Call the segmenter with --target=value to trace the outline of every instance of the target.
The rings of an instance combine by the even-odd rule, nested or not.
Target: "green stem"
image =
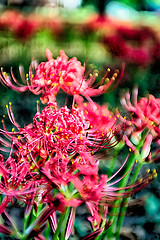
[[[110,168],[110,172],[108,174],[108,178],[113,174],[114,166],[115,166],[115,162],[116,162],[119,151],[116,151],[116,149],[113,155],[113,158],[111,160],[109,170]]]
[[[117,229],[116,234],[116,240],[118,240],[120,235],[120,231],[123,224],[124,219],[128,205],[128,203],[130,199],[130,197],[126,198],[125,197],[123,207],[121,207],[121,212],[119,217]],[[134,184],[137,178],[141,168],[142,164],[143,163],[139,163],[139,164],[136,169],[133,175],[131,182],[131,184]]]
[[[122,199],[118,199],[115,203],[115,207],[113,207],[111,211],[111,215],[110,220],[113,221],[111,226],[108,230],[109,239],[112,240],[114,239],[116,230],[117,223],[119,214],[121,209],[120,206],[122,202]],[[135,155],[131,153],[129,157],[127,162],[128,162],[126,169],[126,172],[130,170],[132,167],[135,161],[135,157],[136,157]],[[121,181],[120,188],[122,188],[126,186],[127,185],[130,174],[128,173]],[[121,191],[119,192],[121,193],[125,191],[123,190]]]
[[[62,225],[65,215],[65,213],[62,213],[59,218],[58,225],[53,237],[53,240],[59,240],[59,236],[58,238]]]
[[[66,225],[67,223],[70,211],[70,207],[69,206],[66,210],[64,218],[62,230],[60,240],[64,240],[65,238]]]

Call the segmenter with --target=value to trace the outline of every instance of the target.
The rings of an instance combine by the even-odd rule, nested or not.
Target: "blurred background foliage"
[[[116,67],[121,70],[123,62],[125,65],[125,70],[123,78],[117,88],[93,100],[102,103],[108,103],[110,108],[121,108],[120,103],[120,96],[123,90],[129,88],[131,91],[137,84],[139,89],[139,96],[145,96],[149,93],[160,98],[160,0],[123,0],[115,1],[103,0],[99,1],[93,0],[33,0],[0,0],[0,65],[6,73],[10,73],[10,68],[12,68],[16,78],[21,82],[19,71],[19,66],[22,65],[27,75],[31,60],[36,59],[37,62],[46,61],[45,51],[48,47],[53,53],[55,59],[59,54],[59,52],[62,48],[70,58],[75,57],[86,67],[86,78],[87,72],[94,68],[99,71],[99,79],[103,77],[107,68],[110,67],[113,71]],[[152,239],[156,240],[160,239],[160,185],[158,180],[154,180],[156,181],[146,190],[135,197],[135,203],[140,196],[139,208],[133,210],[134,204],[130,205],[121,238],[124,239],[138,239],[143,240]],[[8,102],[12,102],[12,108],[15,115],[15,119],[23,126],[31,122],[36,111],[36,101],[40,98],[28,92],[24,93],[16,93],[0,84],[0,117],[2,118],[6,111],[5,107]],[[81,221],[85,216],[85,211],[80,213],[81,217],[76,220],[76,230],[81,237],[86,231],[87,226],[82,226]],[[6,125],[9,125],[9,121],[6,116]],[[63,101],[63,94],[60,100]]]

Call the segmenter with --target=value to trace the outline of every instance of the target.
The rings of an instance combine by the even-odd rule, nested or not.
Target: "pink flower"
[[[155,138],[160,135],[160,98],[156,98],[152,95],[147,96],[149,97],[144,98],[144,97],[137,101],[138,89],[134,89],[133,94],[133,104],[131,103],[130,98],[130,93],[128,92],[124,95],[122,96],[121,101],[122,106],[132,115],[131,121],[129,123],[130,126],[134,126],[135,127],[134,131],[141,132],[146,128],[149,129],[152,134],[153,138]]]
[[[51,51],[48,48],[46,51],[47,62],[43,62],[38,65],[33,61],[30,68],[29,78],[27,77],[26,82],[27,80],[27,86],[22,85],[18,83],[14,76],[12,72],[11,73],[13,80],[18,86],[12,83],[11,79],[6,73],[2,71],[0,78],[1,82],[7,86],[17,91],[21,91],[22,92],[28,89],[34,93],[34,94],[38,94],[42,93],[41,102],[46,103],[55,101],[56,94],[59,92],[60,88],[65,92],[70,95],[81,95],[85,97],[90,100],[90,96],[96,96],[104,93],[108,89],[118,76],[119,71],[117,69],[110,78],[106,77],[110,71],[108,68],[105,75],[99,83],[94,86],[92,86],[97,76],[97,73],[91,74],[89,78],[85,79],[84,73],[85,71],[85,67],[82,67],[80,62],[75,57],[69,60],[63,50],[60,51],[60,56],[53,60]],[[25,81],[23,72],[21,67],[20,72],[23,81]],[[121,74],[119,78],[119,82],[123,74],[124,68],[123,65]],[[35,72],[35,74],[32,73]],[[30,77],[30,83],[29,81]]]

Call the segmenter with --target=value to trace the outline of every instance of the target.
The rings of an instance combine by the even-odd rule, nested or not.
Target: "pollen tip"
[[[117,78],[118,74],[116,73],[114,73],[113,76],[115,78]]]
[[[150,169],[147,169],[147,173],[151,172],[150,171]]]
[[[6,105],[6,108],[8,108],[8,105]]]
[[[12,132],[14,132],[14,130],[16,129],[12,128]]]
[[[105,81],[107,83],[111,80],[108,78],[106,78]]]
[[[153,177],[156,178],[157,177],[157,173],[155,168],[153,171]]]
[[[13,103],[9,102],[9,106],[10,105]]]
[[[129,149],[130,153],[132,151],[130,147]]]
[[[156,169],[155,170],[154,168],[153,173],[156,173]]]

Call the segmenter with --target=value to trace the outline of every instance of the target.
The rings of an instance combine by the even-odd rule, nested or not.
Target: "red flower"
[[[2,71],[0,78],[1,82],[11,88],[17,91],[21,91],[22,92],[28,89],[34,93],[34,94],[38,94],[42,93],[41,101],[44,103],[52,102],[55,101],[55,97],[61,88],[65,92],[70,95],[75,95],[79,94],[89,99],[90,96],[96,96],[104,93],[108,89],[118,76],[119,71],[116,69],[110,79],[106,77],[110,71],[110,69],[107,70],[106,74],[103,78],[99,83],[92,87],[92,85],[97,77],[97,73],[91,74],[89,78],[87,79],[84,78],[85,67],[82,67],[80,62],[75,57],[69,60],[64,51],[60,50],[60,56],[55,59],[52,58],[52,54],[48,48],[46,51],[47,62],[43,62],[38,65],[34,62],[32,62],[30,70],[29,79],[28,75],[26,80],[28,86],[24,86],[18,83],[15,78],[12,72],[11,73],[12,77],[14,81],[18,86],[14,85],[9,77],[6,73]],[[22,67],[20,71],[23,81],[25,81],[23,78]],[[123,65],[122,71],[120,79],[123,74],[124,67]],[[33,71],[36,71],[34,76]],[[28,82],[30,77],[30,83]]]
[[[160,99],[158,98],[156,98],[152,95],[147,96],[149,97],[144,98],[144,97],[137,101],[138,89],[135,89],[133,93],[133,100],[134,98],[133,104],[131,103],[130,98],[130,93],[128,92],[124,95],[122,96],[121,101],[122,106],[132,115],[131,122],[130,120],[129,125],[134,126],[136,127],[136,131],[139,132],[143,131],[145,129],[143,128],[148,128],[152,134],[153,138],[155,138],[158,136],[160,136]]]

